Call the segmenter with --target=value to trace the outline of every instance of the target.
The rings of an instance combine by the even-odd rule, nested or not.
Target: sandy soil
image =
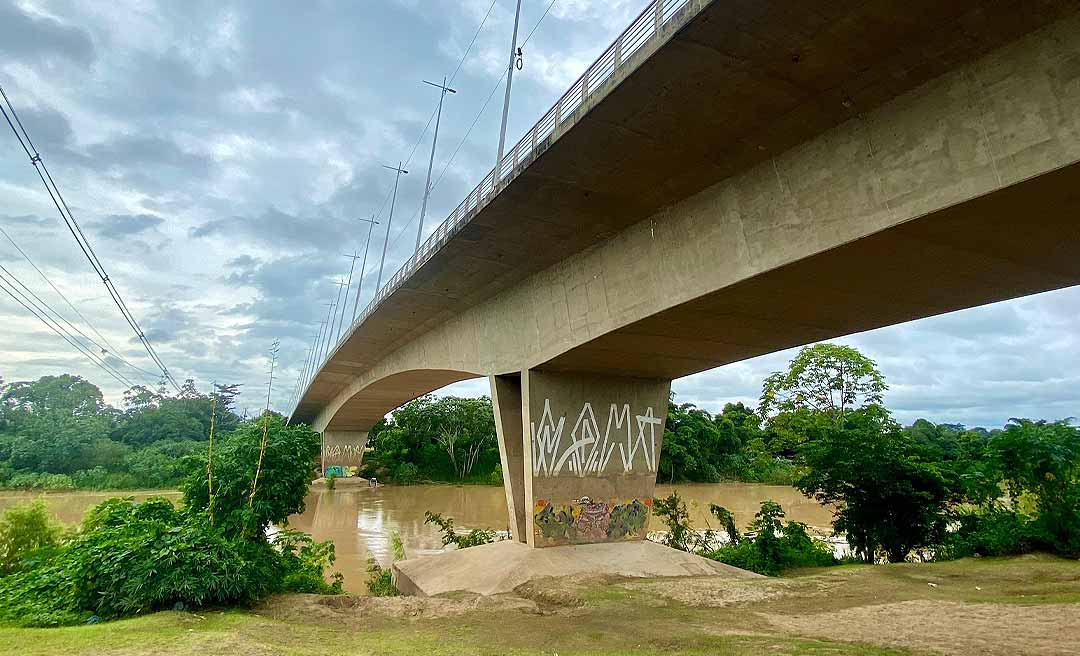
[[[1080,652],[1080,604],[1064,604],[1033,606],[985,603],[964,603],[924,600],[851,608],[834,612],[797,615],[764,614],[774,627],[794,634],[832,640],[923,650],[948,654],[982,654],[991,655],[1038,654],[1050,656],[1074,656]]]

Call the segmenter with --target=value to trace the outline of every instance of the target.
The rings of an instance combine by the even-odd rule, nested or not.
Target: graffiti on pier
[[[352,461],[361,461],[365,445],[350,444],[335,444],[333,445],[324,445],[323,450],[323,456],[324,460]]]
[[[546,546],[565,544],[590,543],[624,540],[635,540],[644,538],[652,503],[651,499],[616,502],[595,501],[586,496],[566,504],[556,504],[543,499],[537,501],[534,508],[534,530],[536,543]]]
[[[608,465],[617,449],[624,473],[633,472],[639,452],[648,472],[657,472],[657,428],[662,432],[663,419],[655,416],[651,406],[642,414],[631,416],[630,404],[610,404],[605,430],[601,433],[591,402],[584,404],[568,436],[564,435],[567,416],[561,416],[556,422],[549,400],[545,399],[544,410],[539,423],[531,422],[533,475],[555,478],[565,472],[581,477],[607,475]]]

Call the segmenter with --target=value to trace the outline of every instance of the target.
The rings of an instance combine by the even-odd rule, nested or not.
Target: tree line
[[[236,385],[216,385],[209,395],[198,390],[192,380],[186,380],[178,394],[168,395],[163,386],[156,390],[137,385],[124,393],[121,409],[107,405],[100,389],[81,377],[66,374],[0,385],[0,487],[32,489],[101,489],[175,488],[185,475],[180,460],[204,449],[213,415],[217,432],[224,434],[233,430],[242,422],[235,406],[240,387]]]
[[[834,532],[845,537],[856,557],[867,562],[899,562],[914,557],[935,559],[1045,551],[1080,558],[1080,430],[1072,420],[1011,419],[1002,429],[987,430],[919,420],[903,428],[883,403],[886,381],[874,362],[849,346],[820,344],[803,348],[785,370],[765,379],[757,417],[743,418],[744,409],[729,406],[715,418],[699,410],[680,408],[671,426],[675,444],[665,442],[673,479],[680,469],[689,480],[710,479],[739,454],[738,445],[765,452],[788,470],[793,485],[809,496],[834,509]],[[725,527],[730,544],[719,548],[697,545],[687,529],[678,497],[655,505],[660,516],[672,529],[673,546],[699,551],[730,563],[772,573],[784,569],[784,557],[792,567],[821,560],[821,547],[805,540],[805,528],[790,522],[781,529],[782,509],[764,503],[751,529],[768,539],[742,542],[723,507],[710,509]],[[737,440],[732,427],[740,427],[747,439]]]

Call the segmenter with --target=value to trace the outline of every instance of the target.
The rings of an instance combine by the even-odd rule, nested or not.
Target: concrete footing
[[[692,576],[715,576],[731,578],[754,578],[760,575],[648,541],[570,545],[538,549],[513,541],[503,541],[490,544],[397,562],[393,566],[395,583],[403,594],[424,596],[463,591],[489,595],[511,592],[519,585],[543,577],[608,575],[641,578]]]

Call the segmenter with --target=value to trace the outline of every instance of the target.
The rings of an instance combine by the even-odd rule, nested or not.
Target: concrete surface
[[[1080,196],[1080,25],[1076,2],[870,2],[712,2],[688,19],[685,27],[539,155],[370,318],[354,329],[304,393],[294,417],[321,430],[366,430],[401,402],[460,379],[535,369],[667,380],[783,348],[972,306],[1080,283]]]
[[[648,525],[670,391],[670,381],[528,370],[521,372],[524,491],[527,542],[531,547],[645,539]]]
[[[320,473],[325,475],[327,467],[338,466],[345,468],[352,467],[358,471],[362,463],[368,439],[368,431],[337,431],[325,430],[321,436],[321,461],[322,469]]]
[[[503,541],[490,544],[397,562],[393,566],[395,584],[404,595],[433,596],[450,592],[464,591],[487,595],[511,592],[519,585],[543,577],[578,576],[619,576],[643,578],[693,576],[715,576],[733,578],[756,578],[760,575],[648,541],[573,545],[535,549],[516,541]]]

